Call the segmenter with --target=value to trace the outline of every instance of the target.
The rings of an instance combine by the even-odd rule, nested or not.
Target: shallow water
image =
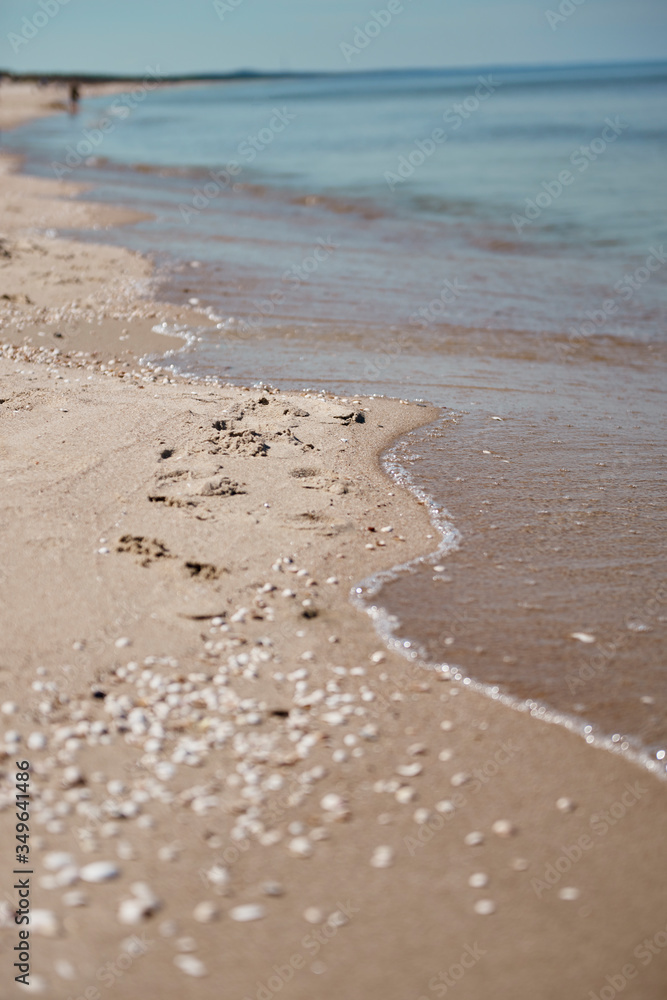
[[[664,472],[665,359],[665,200],[662,174],[667,138],[662,118],[667,86],[665,67],[493,72],[495,91],[454,130],[451,110],[474,95],[480,74],[422,73],[254,82],[156,92],[107,136],[96,160],[80,164],[67,176],[93,185],[87,196],[149,210],[154,217],[133,227],[93,235],[153,254],[159,269],[159,294],[172,301],[197,300],[208,312],[188,349],[166,360],[180,370],[236,382],[326,388],[345,394],[377,393],[431,401],[445,408],[442,420],[409,436],[398,448],[399,463],[457,527],[461,540],[436,573],[428,560],[384,584],[377,601],[401,621],[397,634],[420,648],[424,656],[517,697],[545,703],[624,743],[660,753],[667,743],[667,677],[661,657],[667,623]],[[77,120],[51,118],[14,132],[10,142],[27,153],[27,169],[41,174],[109,110],[109,99],[99,99]],[[212,168],[219,172],[270,119],[275,106],[295,116],[230,183],[206,194]],[[385,178],[449,113],[447,140],[392,191]],[[624,126],[583,171],[571,157],[601,134],[607,118]],[[511,219],[541,192],[541,213],[518,230]],[[547,204],[554,177],[567,167],[574,180]]]
[[[429,662],[455,664],[464,674],[522,699],[533,699],[591,723],[620,743],[628,736],[657,751],[666,742],[664,640],[667,625],[666,516],[664,497],[664,441],[660,418],[665,401],[651,398],[651,380],[636,371],[621,389],[614,377],[602,385],[598,370],[578,373],[577,385],[561,384],[551,399],[516,410],[511,403],[488,409],[485,399],[464,414],[412,435],[408,448],[400,448],[398,459],[436,503],[448,511],[461,536],[458,547],[437,563],[445,568],[437,573],[429,562],[385,585],[380,600],[387,611],[402,620],[401,634],[416,640]]]
[[[155,212],[154,220],[135,229],[133,240],[168,264],[197,258],[203,266],[183,284],[228,318],[230,308],[260,329],[309,323],[404,325],[426,308],[428,323],[551,334],[591,333],[647,340],[663,334],[665,313],[662,266],[630,285],[627,280],[667,235],[663,178],[667,138],[664,120],[667,65],[632,67],[467,71],[422,71],[239,82],[152,91],[130,111],[117,96],[86,101],[81,116],[48,118],[3,136],[3,143],[28,152],[31,170],[95,184],[94,197],[120,198]],[[334,243],[334,251],[306,272],[319,240]],[[456,289],[438,303],[446,280]],[[275,291],[285,295],[282,303],[269,302]],[[438,144],[430,137],[436,128],[444,135]],[[565,170],[571,177],[564,185],[557,178]]]

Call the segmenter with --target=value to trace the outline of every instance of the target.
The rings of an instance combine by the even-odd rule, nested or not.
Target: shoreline
[[[112,316],[103,311],[101,319],[93,315],[92,328],[88,331],[84,324],[91,318],[56,310],[22,310],[16,330],[24,334],[24,341],[33,351],[49,343],[49,335],[60,326],[69,325],[68,333],[58,338],[58,346],[88,352],[94,339],[96,365],[117,365],[122,370],[138,365],[145,355],[166,353],[164,337],[170,337],[182,345],[182,336],[165,332],[155,334],[153,327],[159,324],[204,328],[211,319],[202,311],[180,306],[163,299],[149,299],[153,266],[141,254],[109,246],[116,253],[133,258],[124,268],[142,268],[143,296],[135,299],[136,288],[114,293],[118,300],[127,299],[128,307]],[[494,686],[466,674],[464,668],[454,667],[451,674],[485,697],[496,698],[515,711],[530,712],[541,721],[562,726],[588,743],[616,755],[621,754],[638,767],[661,780],[667,780],[667,776],[649,750],[631,739],[629,748],[623,750],[593,723],[593,733],[586,733],[590,721],[539,701],[529,708],[525,700],[506,692],[497,696],[493,693]],[[138,215],[122,208],[92,203],[90,212],[78,223],[83,228],[92,225],[92,218],[98,218],[105,227],[130,224]],[[140,377],[153,375],[157,381],[165,377],[177,383],[190,382],[204,386],[217,382],[184,374],[175,374],[168,368],[147,364],[140,367]],[[66,193],[73,196],[86,185],[50,181],[25,175],[25,179],[50,194],[52,185],[57,185],[59,195]],[[375,625],[379,640],[401,652],[401,642],[386,625]],[[4,167],[12,172],[9,177],[24,177],[18,170],[16,157],[0,156],[0,173]],[[132,345],[115,352],[110,341],[120,332],[119,341],[130,340]],[[439,665],[432,663],[422,654],[419,669],[437,669]],[[418,502],[433,506],[434,500],[415,491]],[[86,244],[68,241],[72,248],[85,250]],[[416,562],[430,562],[431,555],[416,558]],[[45,327],[44,340],[35,339],[43,335],[37,327]],[[106,247],[101,243],[94,249],[104,251]]]
[[[371,619],[378,638],[385,646],[404,658],[411,670],[444,672],[447,678],[466,685],[468,690],[499,703],[515,712],[527,713],[543,724],[559,726],[583,739],[586,744],[628,761],[662,782],[667,782],[667,773],[649,749],[634,737],[626,736],[624,745],[615,740],[591,720],[556,708],[545,701],[521,698],[508,691],[500,691],[497,685],[476,679],[465,671],[465,667],[432,661],[417,640],[411,640],[409,652],[404,649],[404,639],[396,635],[402,623],[393,621],[390,613],[383,607],[376,607],[372,602],[373,597],[380,592],[384,583],[417,566],[440,562],[458,547],[461,536],[454,524],[441,518],[447,512],[440,509],[432,498],[414,483],[408,470],[404,468],[393,458],[386,457],[393,449],[393,444],[382,456],[382,468],[394,481],[399,488],[407,489],[421,503],[429,509],[432,527],[442,535],[442,540],[435,550],[404,563],[379,572],[359,581],[350,592],[351,603]]]
[[[132,960],[114,987],[118,994],[217,997],[223,981],[230,996],[389,998],[437,996],[463,954],[476,954],[456,994],[476,1000],[492,986],[499,999],[597,994],[632,959],[641,975],[624,995],[649,1000],[661,998],[665,952],[644,963],[635,953],[667,923],[655,868],[661,857],[665,788],[624,759],[601,753],[561,727],[546,726],[445,678],[406,670],[405,659],[381,647],[367,616],[350,609],[347,590],[380,569],[426,555],[434,539],[427,507],[383,472],[378,457],[398,436],[433,419],[437,410],[399,401],[219,386],[135,370],[158,322],[202,322],[202,314],[150,302],[150,263],[127,250],[31,235],[31,228],[69,227],[113,224],[122,217],[110,208],[60,200],[72,186],[12,174],[3,197],[19,208],[3,242],[2,275],[2,341],[26,342],[39,359],[0,355],[0,462],[4,478],[2,630],[7,639],[0,666],[5,729],[19,736],[5,750],[3,792],[10,795],[11,761],[32,757],[35,875],[34,978],[45,995],[64,998],[103,984],[98,972],[121,955]],[[98,860],[112,863],[118,873],[97,885],[85,868]],[[3,830],[13,843],[13,811],[3,810]],[[132,952],[125,944],[133,934],[151,943]],[[489,880],[482,892],[467,881],[481,871]],[[195,962],[202,962],[207,974],[190,985]],[[76,892],[88,898],[81,907],[68,905]]]
[[[33,120],[67,112],[69,87],[68,80],[52,80],[46,85],[42,86],[35,82],[0,78],[0,130],[7,131]],[[142,82],[138,79],[134,81],[110,81],[98,83],[84,82],[80,89],[82,98],[126,93],[129,85]],[[171,86],[180,86],[177,82]]]

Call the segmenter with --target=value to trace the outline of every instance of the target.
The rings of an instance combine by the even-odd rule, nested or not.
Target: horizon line
[[[409,73],[466,72],[500,70],[519,70],[593,68],[667,65],[667,57],[656,59],[638,59],[528,63],[510,63],[476,64],[456,66],[406,67],[390,67],[359,69],[287,70],[260,70],[241,68],[229,71],[211,70],[178,72],[159,77],[163,83],[173,82],[279,78],[363,76],[391,73]],[[18,71],[7,68],[0,68],[0,79],[7,78],[17,81],[50,78],[55,80],[75,78],[85,82],[116,82],[141,80],[147,71],[136,73],[97,72],[78,70],[26,70]]]

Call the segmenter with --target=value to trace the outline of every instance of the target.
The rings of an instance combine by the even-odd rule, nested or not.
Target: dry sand
[[[41,87],[36,84],[25,82],[9,82],[5,80],[0,83],[0,129],[4,130],[12,128],[29,120],[62,112],[67,107],[68,89],[66,85],[57,84]]]
[[[318,1000],[422,1000],[451,995],[466,1000],[557,1000],[596,997],[659,1000],[666,994],[667,914],[663,884],[665,785],[624,759],[586,745],[581,737],[485,698],[382,649],[368,617],[349,604],[349,589],[372,572],[432,551],[437,543],[426,508],[382,473],[377,456],[396,436],[435,417],[431,409],[389,400],[353,400],[164,380],[139,367],[138,357],[159,341],[151,325],[188,314],[150,300],[150,266],[125,250],[49,237],[46,230],[123,223],[121,212],[73,201],[69,185],[4,174],[2,208],[0,405],[1,547],[0,579],[3,885],[0,996],[22,996],[27,990],[11,986],[16,927],[14,761],[31,761],[30,888],[32,990],[50,998],[159,997]]]

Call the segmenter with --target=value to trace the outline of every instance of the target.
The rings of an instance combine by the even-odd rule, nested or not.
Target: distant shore
[[[49,82],[40,83],[39,78],[27,77],[14,78],[0,75],[0,130],[11,129],[34,119],[67,112],[71,77],[53,77],[43,78]],[[80,99],[121,93],[134,83],[139,81],[128,80],[90,81],[80,81]]]

